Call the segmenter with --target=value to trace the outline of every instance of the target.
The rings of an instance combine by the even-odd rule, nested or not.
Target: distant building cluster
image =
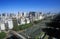
[[[44,19],[46,15],[45,15],[41,12],[28,12],[30,13],[22,12],[23,13],[18,12],[18,14],[14,14],[12,13],[8,14],[4,13],[0,14],[0,31],[8,30],[9,29],[13,29],[14,26],[12,25],[15,23],[13,23],[13,18],[17,18],[15,19],[14,20],[17,20],[17,23],[18,25],[27,24],[31,22],[40,20]]]

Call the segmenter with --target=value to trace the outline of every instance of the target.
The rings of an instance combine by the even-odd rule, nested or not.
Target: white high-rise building
[[[21,24],[25,24],[25,18],[21,18]]]
[[[13,28],[13,23],[12,19],[9,19],[8,22],[8,28],[11,29]]]
[[[0,23],[0,28],[1,30],[5,30],[5,24],[4,23]]]
[[[26,18],[27,24],[31,22],[30,21],[29,18]]]
[[[40,15],[39,18],[39,20],[41,20],[45,18],[43,15]]]

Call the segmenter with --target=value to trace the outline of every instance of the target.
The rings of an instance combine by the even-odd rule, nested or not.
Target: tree
[[[6,37],[6,33],[4,32],[0,32],[0,39],[4,39]]]
[[[17,23],[17,19],[15,18],[13,18],[13,27],[14,25],[13,30],[15,31],[19,31],[19,28]]]
[[[51,22],[47,23],[46,22],[46,26],[50,28],[45,28],[43,30],[48,36],[49,34],[49,38],[47,39],[52,39],[54,37],[58,39],[60,39],[60,14],[57,14],[52,21],[51,19]]]
[[[29,24],[25,24],[19,25],[19,29],[22,30],[26,29],[32,26],[32,24],[30,22]]]
[[[39,20],[37,21],[32,22],[35,24],[37,24],[42,21]]]

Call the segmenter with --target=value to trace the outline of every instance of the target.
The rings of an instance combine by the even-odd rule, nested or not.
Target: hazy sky
[[[13,12],[17,13],[19,11],[27,12],[32,11],[36,11],[49,12],[49,11],[54,12],[59,12],[60,10],[60,0],[0,0],[0,13],[5,12]]]

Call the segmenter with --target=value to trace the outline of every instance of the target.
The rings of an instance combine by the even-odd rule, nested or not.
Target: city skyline
[[[41,12],[39,11],[44,12],[60,12],[60,0],[0,0],[0,13],[7,12],[8,13],[12,12],[13,13],[17,13],[19,11],[24,12],[35,11],[39,12],[37,11]]]

